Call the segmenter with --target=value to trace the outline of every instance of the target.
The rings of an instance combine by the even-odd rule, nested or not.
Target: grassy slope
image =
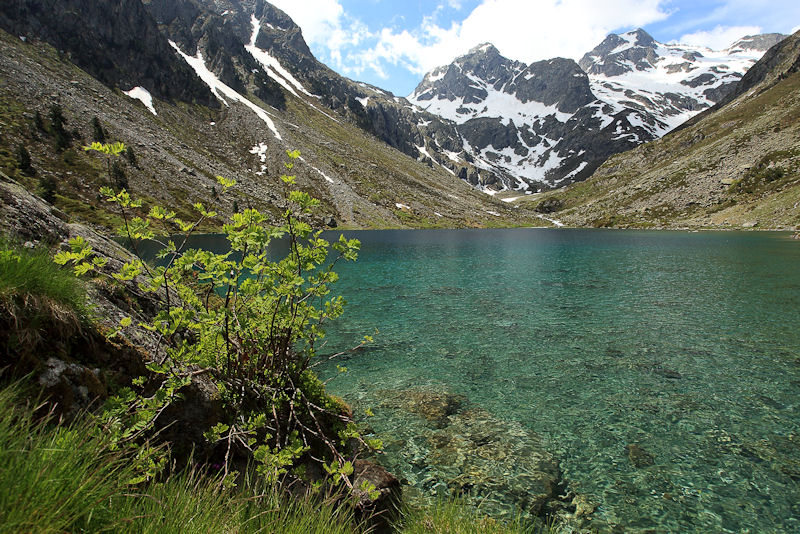
[[[758,228],[797,228],[800,224],[800,82],[800,73],[794,73],[767,89],[742,95],[728,105],[704,115],[687,127],[626,153],[611,157],[588,181],[543,195],[561,200],[565,207],[553,216],[570,225],[581,226],[733,228],[757,224]]]
[[[214,195],[216,174],[238,179],[233,194],[216,202],[221,213],[231,213],[235,199],[240,209],[250,206],[278,215],[283,202],[279,177],[284,172],[285,149],[299,149],[306,160],[293,170],[303,188],[322,200],[321,220],[331,216],[342,228],[515,226],[541,222],[535,217],[476,191],[438,166],[429,167],[384,144],[353,125],[329,117],[290,94],[285,111],[268,108],[284,140],[278,143],[265,124],[244,106],[235,104],[216,112],[205,108],[154,102],[159,116],[153,116],[138,102],[115,90],[110,90],[67,61],[49,46],[22,41],[0,30],[0,169],[33,191],[42,177],[53,177],[59,187],[55,205],[79,220],[112,227],[117,221],[104,210],[97,197],[97,189],[108,181],[104,158],[83,152],[80,147],[92,140],[91,119],[97,115],[110,140],[119,140],[134,148],[139,166],[125,165],[132,193],[138,197],[171,206],[187,218],[193,202],[209,202]],[[70,149],[57,154],[51,137],[33,127],[33,115],[36,110],[46,119],[50,105],[57,102],[64,108],[68,128],[76,137]],[[36,175],[19,171],[14,153],[20,143],[30,151]],[[265,175],[257,175],[262,163],[250,150],[261,142],[268,145]],[[333,178],[336,184],[329,184],[312,166]]]

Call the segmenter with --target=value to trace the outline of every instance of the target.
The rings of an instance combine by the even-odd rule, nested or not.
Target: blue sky
[[[800,0],[790,0],[441,0],[269,0],[290,15],[301,28],[305,38],[316,57],[337,71],[353,79],[370,83],[402,96],[410,94],[428,70],[450,62],[473,47],[490,41],[507,57],[527,63],[559,56],[577,59],[601,42],[608,33],[621,33],[641,26],[660,42],[679,42],[723,49],[740,37],[748,34],[774,32],[791,33],[800,29]]]

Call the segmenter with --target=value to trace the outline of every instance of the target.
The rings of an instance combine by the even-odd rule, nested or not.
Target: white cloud
[[[302,30],[306,41],[310,43],[323,42],[331,32],[341,28],[345,10],[338,0],[306,0],[299,2],[292,0],[272,0],[271,3],[288,14]]]
[[[762,28],[758,26],[718,26],[710,30],[699,31],[681,36],[678,41],[683,44],[708,47],[714,50],[722,50],[727,48],[736,41],[747,35],[754,35],[762,33]]]
[[[356,54],[351,58],[356,69],[370,68],[381,63],[405,66],[418,75],[438,66],[447,64],[473,47],[484,42],[491,42],[508,58],[529,62],[560,56],[578,59],[604,39],[609,32],[619,29],[630,29],[664,19],[669,15],[662,6],[663,0],[612,0],[601,2],[594,0],[484,0],[463,21],[444,28],[436,23],[436,13],[425,19],[418,29],[398,31],[386,28],[379,33],[377,43],[369,49]]]
[[[371,34],[366,26],[358,20],[348,15],[338,0],[304,0],[300,2],[293,0],[270,0],[272,4],[287,13],[301,29],[305,40],[311,46],[317,45],[327,50],[329,56],[335,67],[346,69],[346,63],[343,57],[344,51],[349,47],[354,47],[359,45],[370,38]]]

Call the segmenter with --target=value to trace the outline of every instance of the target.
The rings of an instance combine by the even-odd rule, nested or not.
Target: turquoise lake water
[[[594,522],[634,532],[800,532],[800,244],[781,233],[695,233],[546,229],[495,230],[346,232],[363,241],[359,261],[338,267],[341,278],[336,290],[349,301],[344,316],[329,328],[329,340],[321,355],[348,348],[377,329],[373,345],[335,361],[349,369],[328,383],[329,391],[342,396],[361,412],[370,407],[375,415],[362,418],[388,444],[381,460],[406,483],[405,493],[416,498],[451,493],[462,471],[496,489],[477,500],[485,511],[503,515],[525,506],[526,464],[533,446],[554,454],[570,489],[597,503]],[[433,394],[451,394],[475,419],[435,425],[400,407],[405,400]],[[445,433],[479,427],[500,434],[492,454],[479,458],[484,442],[454,441]],[[334,362],[320,369],[326,379],[337,374]],[[436,449],[443,439],[454,446]]]

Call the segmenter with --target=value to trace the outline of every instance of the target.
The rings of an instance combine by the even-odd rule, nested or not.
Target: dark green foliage
[[[0,528],[4,532],[80,532],[95,508],[102,508],[102,503],[110,496],[124,489],[125,469],[119,456],[112,454],[98,437],[92,436],[94,429],[86,423],[71,427],[57,428],[50,426],[52,421],[37,419],[29,407],[18,408],[20,394],[13,389],[3,388],[0,392],[0,477],[4,482],[0,487]]]
[[[52,205],[55,202],[58,185],[54,177],[50,174],[43,174],[38,181],[38,193],[40,197]]]
[[[423,508],[416,508],[406,507],[401,520],[398,524],[394,525],[397,532],[412,534],[444,533],[461,534],[549,534],[558,531],[545,525],[537,525],[523,521],[519,519],[514,519],[507,523],[497,521],[482,514],[477,510],[457,500],[440,500]]]
[[[42,132],[46,132],[46,130],[43,119],[38,109],[35,113],[34,118],[34,125],[37,130]]]
[[[80,419],[72,425],[58,427],[51,418],[37,418],[17,385],[0,388],[0,481],[0,532],[123,532],[147,534],[171,534],[177,532],[201,532],[210,534],[267,532],[281,534],[355,534],[363,531],[355,525],[352,507],[333,498],[290,497],[277,486],[259,484],[246,479],[240,488],[229,489],[221,488],[216,477],[193,468],[168,474],[157,482],[134,485],[131,481],[136,478],[135,459],[111,447],[108,440],[89,419]]]
[[[138,239],[156,240],[165,248],[158,254],[161,264],[152,268],[141,257],[124,265],[112,278],[128,282],[141,275],[146,280],[137,285],[142,292],[168,291],[163,307],[146,327],[168,340],[191,330],[193,338],[180,344],[162,346],[152,360],[164,362],[147,368],[165,377],[156,394],[144,395],[141,382],[117,395],[108,405],[104,418],[114,422],[113,440],[128,446],[152,428],[159,413],[189,381],[192,365],[215,370],[221,399],[235,416],[208,429],[204,435],[211,442],[226,449],[223,476],[229,484],[235,477],[227,460],[234,446],[248,448],[262,478],[273,483],[290,474],[293,465],[307,453],[330,474],[334,484],[348,485],[354,466],[340,444],[354,439],[372,450],[381,447],[379,440],[364,439],[342,405],[329,397],[311,369],[318,342],[325,337],[324,324],[343,313],[342,297],[327,298],[338,277],[333,270],[338,260],[355,261],[360,243],[343,238],[329,244],[305,222],[320,202],[295,189],[295,176],[282,176],[288,208],[283,215],[283,225],[272,227],[267,216],[253,209],[232,216],[224,228],[234,255],[182,248],[187,239],[174,241],[156,236],[174,234],[177,227],[188,238],[204,220],[217,216],[199,203],[194,206],[199,218],[194,222],[181,220],[175,212],[156,205],[142,212],[143,201],[132,199],[128,192],[105,187],[101,191],[108,201],[117,204],[124,222],[123,235],[131,241],[135,254]],[[97,273],[97,267],[105,263],[84,239],[70,240],[71,251],[58,252],[55,262],[74,265],[75,274]],[[288,255],[280,261],[272,260],[270,242],[285,235],[290,245]],[[121,153],[125,146],[94,143],[86,151],[99,151],[112,157]],[[155,470],[148,467],[141,480],[150,479],[166,459],[160,458]],[[236,183],[217,176],[224,191]],[[231,384],[248,384],[247,396]],[[133,321],[127,317],[119,324],[126,329]],[[180,296],[180,302],[169,298],[172,292]],[[299,152],[290,152],[291,160],[299,158]],[[336,251],[336,258],[328,258],[329,251]],[[294,162],[284,164],[291,171]]]
[[[95,115],[92,120],[93,136],[93,140],[102,143],[106,143],[106,135],[102,126],[98,118]]]
[[[30,155],[28,151],[23,144],[20,143],[17,148],[15,153],[17,161],[17,165],[20,170],[21,171],[26,174],[31,174],[33,170],[31,166],[31,159]]]
[[[50,108],[49,114],[50,126],[50,132],[53,136],[55,140],[55,147],[56,151],[61,152],[70,146],[71,142],[70,135],[65,129],[66,119],[64,118],[61,106],[57,104],[53,104]]]
[[[77,162],[77,153],[71,149],[67,149],[62,154],[62,159],[65,164],[69,166],[74,166]]]
[[[136,156],[132,147],[131,146],[127,146],[125,153],[128,162],[130,166],[134,168],[138,168],[138,164]]]
[[[238,213],[239,212],[239,208],[238,201],[234,200],[233,203],[233,211],[234,213]]]
[[[128,189],[129,185],[125,167],[119,160],[115,160],[111,163],[109,172],[112,183],[119,189]]]
[[[768,185],[781,179],[786,175],[786,170],[775,163],[796,155],[794,151],[775,151],[765,155],[739,179],[734,181],[729,188],[730,192],[752,194],[760,191]]]

